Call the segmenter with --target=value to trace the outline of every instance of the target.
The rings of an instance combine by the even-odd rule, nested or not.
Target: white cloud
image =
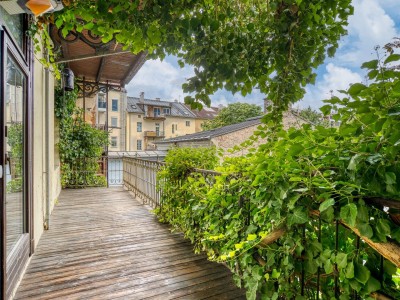
[[[133,79],[126,87],[129,96],[139,96],[140,92],[145,92],[145,97],[150,99],[159,98],[163,100],[179,100],[183,102],[184,94],[181,88],[182,84],[186,81],[186,78],[193,76],[194,73],[191,67],[187,66],[182,69],[177,66],[176,67],[171,63],[166,60],[162,61],[158,59],[156,60],[150,60],[146,62]]]
[[[380,4],[381,0],[353,0],[354,10],[354,15],[349,18],[348,35],[341,41],[341,46],[335,59],[339,61],[343,65],[354,67],[359,67],[362,62],[377,58],[373,48],[378,45],[382,46],[391,41],[394,37],[399,36],[399,32],[394,21],[385,11]],[[400,4],[398,1],[397,8],[400,9]]]
[[[299,104],[304,108],[310,106],[315,109],[319,107],[323,104],[322,100],[330,98],[331,94],[335,95],[339,95],[338,90],[345,90],[349,88],[350,84],[362,82],[362,78],[360,74],[354,72],[347,68],[337,66],[333,63],[329,63],[326,67],[326,73],[322,76],[322,80],[316,83],[316,85],[311,89],[309,86],[307,89],[307,93],[304,99]]]

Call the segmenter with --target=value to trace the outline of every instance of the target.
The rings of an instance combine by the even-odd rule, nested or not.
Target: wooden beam
[[[137,73],[145,62],[146,60],[147,52],[139,52],[131,64],[126,74],[124,75],[122,83],[123,85],[128,84]]]
[[[258,243],[257,247],[262,248],[263,248],[273,243],[286,233],[286,230],[283,228],[278,228],[276,229],[275,229],[266,236]]]
[[[92,54],[87,54],[73,57],[67,58],[63,58],[55,61],[55,63],[59,64],[61,63],[77,61],[95,58],[102,57],[104,57],[118,55],[130,53],[132,53],[131,51],[127,50],[125,51],[105,52],[105,51]]]
[[[366,197],[368,198],[364,198],[364,200],[365,202],[376,206],[383,207],[387,207],[391,208],[400,209],[400,200],[395,200],[383,198],[375,197]]]
[[[105,62],[107,58],[108,57],[101,57],[101,58],[97,74],[96,78],[96,82],[100,82],[101,76],[102,75],[105,64]]]
[[[358,236],[366,243],[372,248],[384,257],[400,268],[400,246],[393,242],[380,243],[374,242],[368,238],[365,237],[361,235],[360,231],[358,229],[347,224],[344,221],[340,221],[340,223],[352,231]]]

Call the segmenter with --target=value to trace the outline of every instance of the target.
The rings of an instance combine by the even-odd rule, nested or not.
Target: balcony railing
[[[144,131],[144,136],[147,137],[157,137],[161,138],[165,137],[165,132],[163,131]]]
[[[164,114],[156,114],[149,112],[144,116],[144,119],[159,120],[164,120],[166,119],[166,115]]]

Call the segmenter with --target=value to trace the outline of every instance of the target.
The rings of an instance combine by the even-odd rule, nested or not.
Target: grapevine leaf
[[[400,54],[392,54],[390,55],[386,58],[384,62],[385,64],[396,61],[400,60]]]
[[[340,215],[341,219],[351,226],[354,226],[356,222],[357,212],[357,206],[353,203],[349,203],[341,208],[340,213]]]
[[[366,284],[370,277],[370,272],[368,268],[361,264],[357,263],[354,266],[354,276],[356,280],[362,284]]]
[[[308,220],[308,216],[305,209],[302,207],[298,207],[294,209],[292,213],[288,215],[288,225],[290,226],[294,224],[303,224],[307,222]]]
[[[332,199],[329,199],[321,203],[319,207],[319,211],[322,212],[324,211],[335,204],[335,200],[331,198]]]

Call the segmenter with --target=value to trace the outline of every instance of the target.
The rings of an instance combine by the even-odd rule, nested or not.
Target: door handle
[[[3,167],[4,166],[0,165],[0,179],[3,178]]]

